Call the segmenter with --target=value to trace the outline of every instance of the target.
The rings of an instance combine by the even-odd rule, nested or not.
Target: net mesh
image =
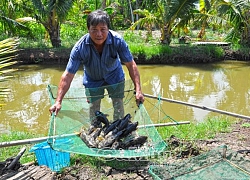
[[[150,165],[149,172],[154,178],[159,180],[166,179],[174,179],[179,180],[183,179],[196,180],[208,179],[212,180],[223,179],[250,179],[250,171],[249,173],[250,165],[250,160],[245,158],[240,154],[229,149],[224,145],[202,154],[183,161],[167,164],[160,164]]]
[[[99,88],[95,88],[87,89],[82,87],[78,88],[71,87],[66,94],[63,100],[61,109],[57,116],[52,115],[50,120],[49,137],[48,142],[52,148],[58,151],[69,152],[80,154],[109,158],[121,158],[144,157],[157,155],[166,149],[166,145],[154,126],[147,126],[153,123],[148,113],[143,104],[138,107],[135,102],[134,95],[134,87],[132,81],[128,80],[123,83],[110,86],[106,86]],[[142,146],[135,149],[127,150],[129,149],[116,149],[118,150],[109,149],[91,148],[86,145],[78,135],[80,131],[83,127],[87,129],[90,125],[91,121],[94,117],[90,117],[89,112],[90,102],[97,99],[102,99],[101,102],[100,111],[108,115],[108,120],[113,121],[113,117],[115,117],[114,110],[110,96],[116,97],[123,95],[120,88],[124,88],[124,99],[123,97],[124,114],[130,113],[132,117],[131,121],[134,122],[138,121],[138,126],[136,133],[141,136],[147,136],[148,138],[146,143]],[[48,90],[51,104],[54,104],[57,94],[58,87],[54,85],[48,85]],[[104,91],[104,96],[99,97],[98,93]]]

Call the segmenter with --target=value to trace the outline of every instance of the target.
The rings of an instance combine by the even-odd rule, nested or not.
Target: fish
[[[96,111],[95,114],[98,122],[100,122],[104,124],[104,127],[102,128],[107,128],[109,125],[109,121],[106,116],[108,116],[103,113],[99,111]]]
[[[128,113],[124,118],[120,120],[120,122],[113,131],[113,134],[115,134],[119,132],[120,131],[124,131],[125,127],[126,128],[130,121],[131,117],[130,113],[129,115]]]
[[[95,140],[97,147],[98,147],[100,146],[98,145],[106,139],[102,136],[98,136]]]
[[[123,143],[119,140],[117,140],[112,144],[111,149],[112,149],[116,150],[120,148],[121,147],[121,143]]]
[[[125,137],[129,135],[129,134],[137,129],[138,123],[139,122],[134,122],[136,123],[129,123],[126,128],[122,135],[121,136],[121,137]]]
[[[97,147],[97,145],[94,139],[92,138],[94,137],[92,137],[87,134],[86,133],[83,129],[80,133],[80,135],[79,135],[83,142],[89,147],[93,148]]]
[[[102,128],[97,128],[88,136],[93,137],[94,140],[100,135]]]
[[[117,132],[119,133],[113,134],[107,138],[105,136],[105,140],[101,141],[98,145],[98,148],[106,148],[111,146],[115,141],[119,139],[120,135],[124,132],[122,131]]]
[[[121,121],[117,127],[118,131],[122,130],[127,127],[127,126],[130,121],[131,117],[132,116],[128,113]]]
[[[88,133],[86,134],[90,135],[90,134],[94,132],[92,131],[94,131],[98,128],[102,128],[101,122],[100,125],[95,124],[97,123],[92,123],[94,124],[91,124],[88,130]]]
[[[107,127],[104,131],[104,135],[106,135],[111,131],[112,131],[118,126],[121,121],[121,119],[118,119],[116,120],[109,125],[109,127]]]
[[[121,145],[123,148],[124,149],[129,148],[133,146],[141,147],[139,146],[141,146],[147,141],[148,137],[146,136],[137,136],[139,137],[135,137],[126,142],[122,142],[124,143]]]

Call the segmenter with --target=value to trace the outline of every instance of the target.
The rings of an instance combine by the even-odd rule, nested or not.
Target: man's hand
[[[144,102],[144,96],[142,92],[140,91],[138,91],[138,93],[137,91],[135,95],[136,101],[137,106],[138,106]]]
[[[55,115],[56,116],[60,110],[61,108],[61,103],[57,102],[49,108],[49,109],[51,116],[53,112]]]

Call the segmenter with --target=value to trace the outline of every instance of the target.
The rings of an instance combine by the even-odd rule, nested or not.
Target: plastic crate
[[[54,150],[53,150],[47,142],[43,142],[33,146],[30,151],[31,152],[35,152],[36,157],[39,166],[41,165],[45,165],[51,169],[53,171],[59,171],[63,168],[69,166],[70,162],[70,153],[66,152],[62,152]]]

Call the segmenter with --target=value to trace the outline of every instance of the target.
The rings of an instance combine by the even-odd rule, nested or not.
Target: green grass
[[[26,147],[26,150],[22,157],[21,156],[20,162],[23,163],[31,162],[35,160],[35,156],[34,153],[31,153],[29,152],[30,148],[34,145],[30,144],[23,144],[25,145],[12,146],[0,148],[0,162],[4,161],[8,158],[12,157],[17,156],[17,155],[23,147]],[[40,137],[42,137],[45,135],[40,135],[36,134],[36,135],[30,133],[22,132],[13,132],[9,134],[1,134],[0,139],[0,143],[3,142],[8,142],[20,140],[29,139]]]
[[[246,123],[242,124],[242,127],[249,128],[250,128],[250,123]]]
[[[184,125],[175,126],[158,128],[158,132],[159,132],[163,139],[166,139],[173,135],[181,139],[188,140],[207,139],[209,139],[214,138],[217,133],[224,132],[230,132],[231,130],[231,126],[234,122],[234,121],[228,118],[214,117],[213,118],[209,118],[204,121],[204,122],[196,124],[197,123],[191,122],[190,124]]]

